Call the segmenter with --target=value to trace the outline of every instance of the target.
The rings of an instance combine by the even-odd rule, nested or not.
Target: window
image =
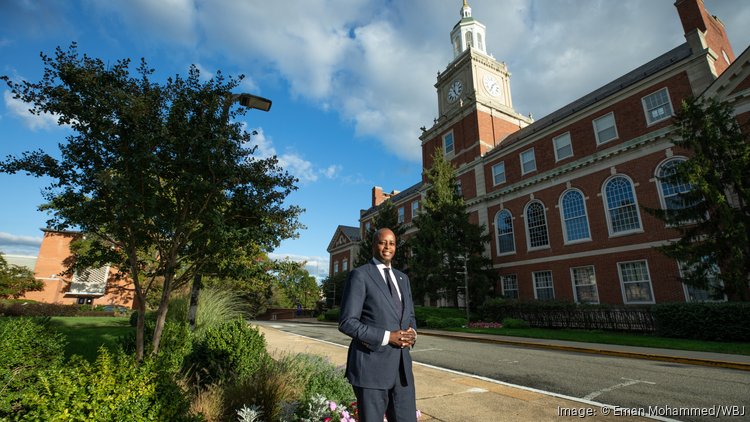
[[[594,304],[599,303],[598,293],[595,274],[593,266],[585,266],[583,267],[571,268],[571,275],[575,297],[575,301],[578,303],[590,303]]]
[[[686,200],[683,195],[691,190],[692,186],[677,175],[677,166],[686,160],[681,158],[677,158],[665,162],[657,169],[657,177],[659,184],[659,189],[662,200],[662,208],[668,210],[676,210],[685,208],[691,205]]]
[[[484,51],[483,43],[482,34],[478,32],[477,35],[477,48],[480,50]],[[725,56],[726,58],[726,54],[725,52]]]
[[[623,299],[626,304],[648,303],[654,303],[652,287],[646,261],[635,261],[631,262],[618,263],[618,268],[623,294]]]
[[[371,227],[371,223],[369,221],[365,223],[365,233],[368,233],[370,231]]]
[[[549,245],[545,212],[543,204],[538,201],[528,204],[526,211],[526,219],[528,239],[529,249],[544,247]]]
[[[573,242],[581,240],[590,240],[590,234],[583,194],[577,190],[569,190],[561,196],[560,205],[563,223],[565,242]]]
[[[522,174],[526,174],[536,170],[536,165],[535,161],[534,148],[529,149],[529,150],[522,152],[520,156],[521,160]]]
[[[465,35],[466,47],[469,48],[473,47],[473,34],[470,30],[469,32],[466,32]]]
[[[336,262],[335,260],[333,270],[334,274],[338,273],[339,272],[339,268],[337,260]]]
[[[517,275],[514,274],[510,275],[501,276],[501,282],[502,294],[504,298],[509,299],[518,299],[519,296],[518,287]]]
[[[533,272],[534,290],[535,294],[535,298],[539,300],[554,300],[554,290],[551,271],[541,271],[539,272]]]
[[[343,259],[342,264],[342,271],[347,271],[348,269],[348,261],[347,259]]]
[[[506,181],[504,161],[492,166],[493,184],[498,185]]]
[[[610,234],[621,234],[635,231],[641,228],[638,208],[632,186],[630,180],[622,176],[618,176],[609,180],[605,186],[605,197],[610,227]]]
[[[515,252],[515,248],[511,213],[507,210],[502,210],[497,214],[496,219],[497,241],[497,251],[498,255]]]
[[[573,152],[572,147],[570,134],[569,132],[558,136],[553,139],[555,155],[557,161],[573,156]]]
[[[611,111],[610,113],[594,120],[593,123],[597,144],[602,144],[615,139],[618,138],[615,122],[614,115]]]
[[[453,42],[454,56],[457,56],[460,52],[460,40],[459,36],[455,36],[457,37],[454,37]]]
[[[704,261],[703,274],[694,273],[697,266],[690,266],[680,263],[679,266],[680,273],[683,278],[693,277],[701,279],[705,281],[705,286],[698,286],[693,284],[689,285],[683,281],[683,285],[687,302],[709,302],[726,301],[723,283],[719,277],[720,269],[714,264],[709,264],[705,258]]]
[[[405,211],[403,206],[401,207],[399,207],[397,211],[398,215],[398,220],[396,221],[400,224],[404,223],[405,219]]]
[[[411,206],[412,219],[414,219],[416,216],[418,212],[419,208],[419,203],[416,199],[415,201],[412,201]]]
[[[463,197],[462,187],[462,183],[461,180],[457,180],[456,183],[456,195],[459,197]]]
[[[668,118],[672,116],[672,108],[668,93],[667,88],[664,88],[643,98],[642,101],[647,122],[650,125]]]
[[[446,155],[454,153],[454,141],[453,134],[454,133],[450,132],[443,136],[443,146],[444,154]]]

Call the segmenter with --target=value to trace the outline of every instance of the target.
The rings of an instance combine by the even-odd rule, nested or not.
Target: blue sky
[[[421,173],[420,126],[430,126],[437,114],[436,75],[452,60],[449,32],[458,20],[462,0],[293,0],[272,2],[256,0],[69,0],[0,0],[0,74],[16,79],[39,80],[43,71],[39,53],[53,54],[55,47],[77,42],[81,52],[111,62],[128,57],[137,63],[143,56],[156,71],[155,80],[186,73],[192,63],[208,78],[220,70],[225,74],[247,76],[240,90],[269,98],[274,105],[268,114],[253,109],[242,118],[249,130],[256,130],[260,155],[276,154],[285,168],[300,179],[299,188],[288,201],[307,209],[300,219],[307,227],[298,238],[285,241],[271,256],[306,261],[312,274],[325,277],[328,267],[327,245],[338,224],[358,225],[359,210],[370,208],[372,186],[380,186],[386,191],[405,189],[418,181]],[[514,109],[540,118],[685,41],[673,0],[503,0],[469,0],[475,18],[487,26],[487,52],[509,65]],[[37,211],[46,181],[23,175],[0,175],[0,251],[10,254],[36,255],[47,216]],[[0,85],[0,157],[40,148],[53,153],[68,133],[49,116],[33,116]],[[725,23],[737,56],[750,44],[750,3],[745,0],[705,0],[706,8]]]

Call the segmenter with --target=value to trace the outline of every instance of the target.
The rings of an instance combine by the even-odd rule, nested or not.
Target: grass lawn
[[[50,327],[66,336],[67,341],[66,352],[67,358],[76,353],[93,362],[97,355],[97,350],[103,345],[111,349],[118,347],[118,339],[133,332],[134,328],[129,325],[129,318],[125,317],[51,317]]]
[[[491,334],[507,336],[544,339],[550,339],[596,343],[685,350],[735,354],[750,355],[750,343],[731,343],[660,337],[644,334],[640,334],[591,330],[559,329],[527,328],[502,328],[498,329],[488,328],[452,328],[447,330],[458,332]]]

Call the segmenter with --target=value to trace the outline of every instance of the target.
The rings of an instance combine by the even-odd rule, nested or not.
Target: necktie
[[[403,305],[393,280],[390,274],[390,268],[384,268],[384,272],[392,298],[396,306],[397,312],[400,318],[403,311]]]

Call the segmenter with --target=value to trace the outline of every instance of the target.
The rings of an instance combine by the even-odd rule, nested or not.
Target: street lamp
[[[272,101],[263,97],[258,96],[246,93],[240,94],[232,94],[232,102],[238,101],[241,106],[246,107],[252,109],[256,109],[268,112],[272,105]]]
[[[272,101],[263,97],[258,96],[247,93],[242,93],[238,94],[232,93],[230,103],[226,106],[227,110],[232,103],[237,102],[242,106],[252,109],[256,109],[268,112],[272,106]],[[190,302],[188,314],[189,325],[191,330],[195,329],[199,293],[202,286],[202,274],[196,272],[191,290]]]

